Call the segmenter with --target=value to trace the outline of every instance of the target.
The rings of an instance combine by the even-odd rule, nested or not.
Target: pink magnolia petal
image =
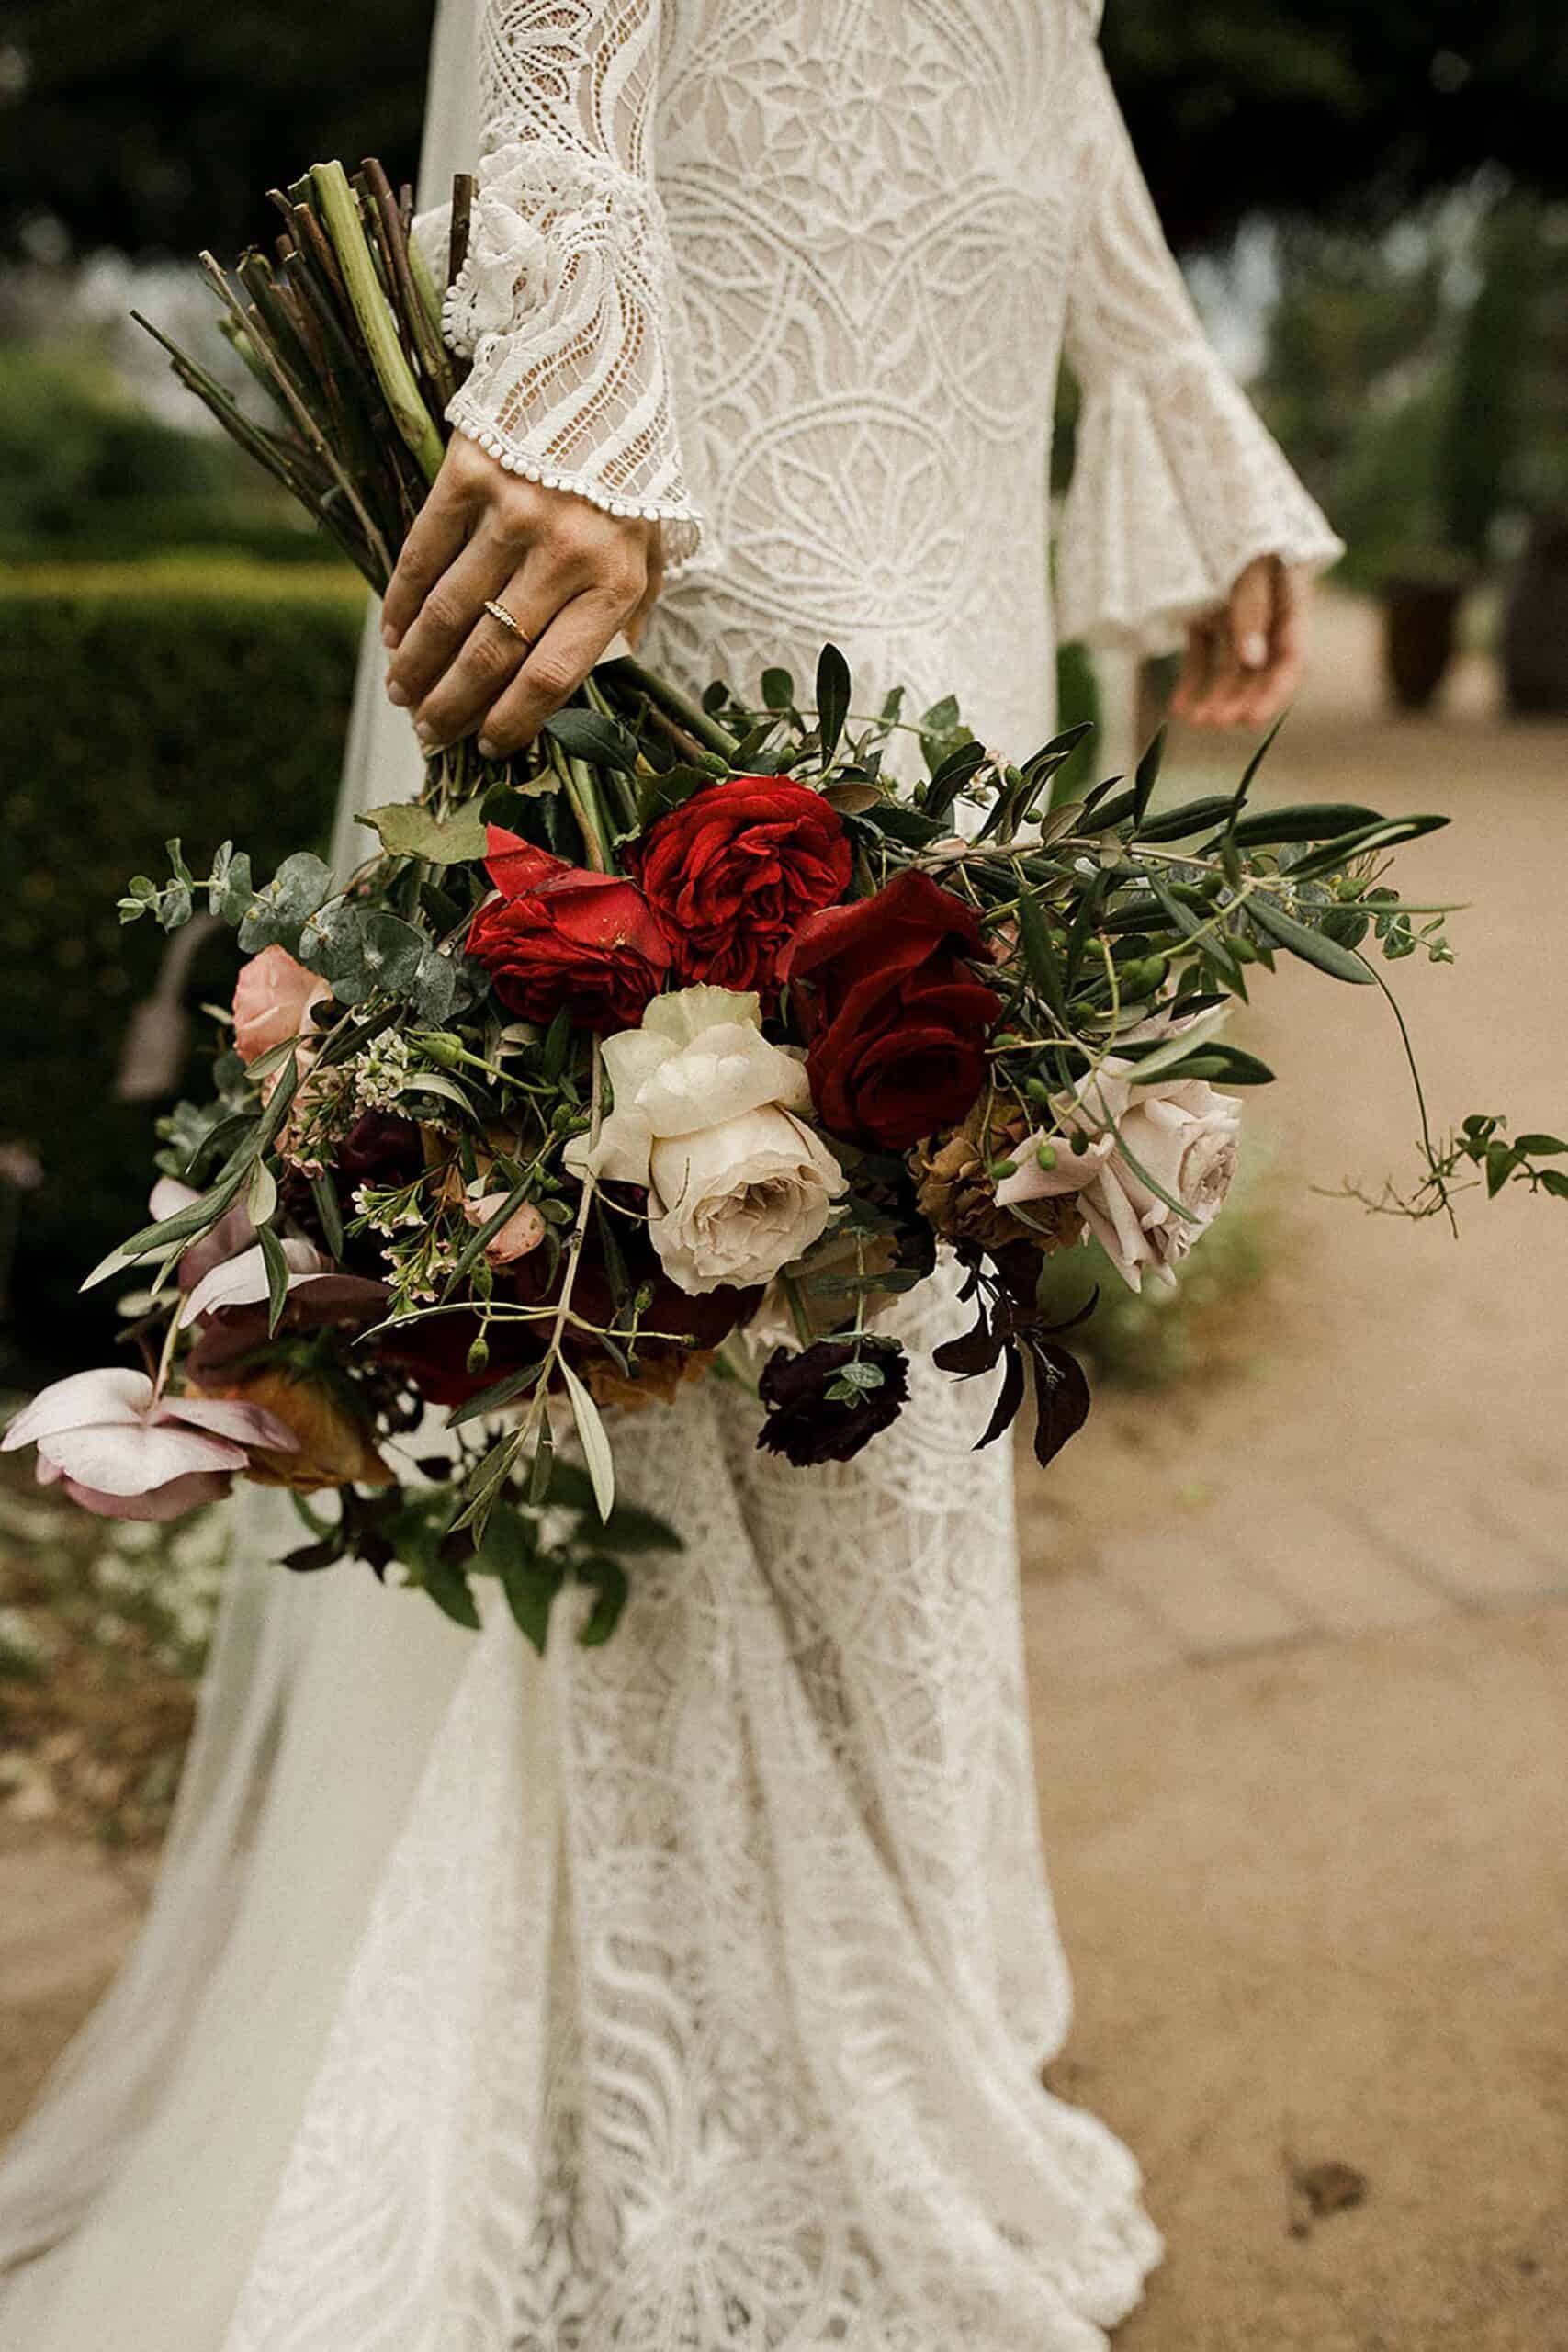
[[[197,1190],[171,1176],[164,1175],[155,1182],[149,1198],[148,1206],[151,1216],[155,1220],[162,1221],[194,1204],[200,1196]]]
[[[111,1366],[83,1372],[45,1387],[10,1423],[0,1440],[0,1452],[9,1452],[43,1438],[90,1424],[138,1424],[152,1397],[152,1384],[145,1373],[127,1366]]]
[[[40,1453],[35,1460],[35,1482],[42,1487],[59,1483],[64,1475]]]
[[[244,1449],[224,1439],[165,1424],[149,1427],[138,1424],[90,1427],[51,1434],[40,1441],[40,1449],[66,1478],[104,1492],[119,1495],[147,1494],[176,1478],[192,1474],[245,1467]]]
[[[149,1494],[125,1496],[96,1489],[67,1479],[63,1490],[75,1504],[94,1514],[122,1521],[162,1522],[176,1519],[190,1511],[225,1498],[231,1483],[228,1475],[209,1473],[186,1476],[171,1481]]]
[[[261,1407],[227,1399],[180,1396],[166,1398],[159,1408],[159,1423],[176,1422],[189,1425],[244,1446],[262,1446],[274,1450],[297,1450],[299,1442],[295,1432],[278,1416]]]
[[[188,1293],[215,1268],[256,1245],[255,1228],[243,1200],[230,1208],[210,1232],[190,1245],[182,1255],[177,1271],[178,1287]]]
[[[186,1326],[202,1316],[230,1308],[265,1302],[268,1296],[268,1282],[265,1259],[259,1244],[213,1268],[187,1295],[181,1311],[181,1325]],[[326,1271],[329,1261],[311,1243],[291,1238],[281,1245],[289,1273],[289,1288],[302,1276]]]

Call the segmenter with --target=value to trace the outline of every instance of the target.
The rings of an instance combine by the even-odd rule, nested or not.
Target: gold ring
[[[515,617],[504,605],[498,600],[485,600],[483,610],[527,646],[532,642]]]

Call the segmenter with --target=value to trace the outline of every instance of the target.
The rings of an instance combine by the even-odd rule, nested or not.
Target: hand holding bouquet
[[[1384,879],[1389,852],[1445,821],[1340,805],[1251,810],[1252,765],[1235,791],[1154,812],[1157,743],[1134,777],[1063,797],[1080,729],[1019,758],[974,740],[951,700],[914,714],[897,692],[863,710],[842,655],[827,647],[808,695],[775,668],[754,695],[718,682],[698,702],[628,658],[604,662],[524,752],[487,761],[468,741],[433,756],[420,800],[370,810],[376,850],[346,881],[302,852],[262,885],[230,843],[198,877],[175,842],[169,880],[135,879],[121,910],[176,930],[204,897],[245,954],[211,1097],[166,1119],[152,1219],[93,1276],[150,1275],[128,1324],[146,1367],[78,1375],[39,1397],[6,1432],[89,1510],[167,1518],[247,1477],[337,1498],[289,1565],[395,1564],[463,1623],[479,1622],[471,1579],[492,1575],[536,1642],[563,1580],[595,1588],[590,1639],[611,1630],[636,1550],[675,1538],[615,1494],[611,1408],[656,1404],[717,1364],[759,1390],[761,1444],[801,1464],[849,1459],[897,1419],[908,1369],[877,1309],[957,1253],[976,1320],[937,1360],[958,1377],[1002,1373],[987,1442],[1003,1434],[1032,1385],[1043,1462],[1083,1422],[1084,1375],[1035,1303],[1042,1260],[1093,1234],[1126,1282],[1168,1281],[1225,1201],[1245,1088],[1272,1074],[1224,1035],[1233,1008],[1283,952],[1352,987],[1374,980],[1373,955],[1445,954],[1434,909],[1405,907]],[[382,586],[442,452],[441,413],[458,364],[441,344],[434,295],[382,175],[321,167],[293,191],[276,264],[248,255],[237,296],[214,268],[235,340],[282,413],[275,429],[254,425],[184,354],[177,368]],[[1533,1162],[1565,1147],[1476,1121],[1427,1165],[1434,1203],[1464,1161],[1564,1193],[1568,1181]],[[750,1335],[760,1325],[798,1334],[767,1354]],[[568,1417],[581,1459],[558,1453]]]

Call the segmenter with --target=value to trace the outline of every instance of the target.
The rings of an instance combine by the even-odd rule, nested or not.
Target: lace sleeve
[[[1089,62],[1090,87],[1083,122],[1089,170],[1069,291],[1065,345],[1084,396],[1077,455],[1063,521],[1058,575],[1059,631],[1062,638],[1128,643],[1159,653],[1179,643],[1183,623],[1218,604],[1250,560],[1269,553],[1316,570],[1337,559],[1343,548],[1204,335],[1160,226],[1097,49]]]
[[[473,366],[448,411],[450,422],[516,473],[580,494],[610,512],[663,520],[667,558],[677,561],[694,550],[701,526],[686,489],[671,395],[669,314],[672,268],[662,213],[651,176],[651,116],[658,57],[659,0],[483,0],[480,28],[481,143],[468,259],[446,297],[447,339]]]

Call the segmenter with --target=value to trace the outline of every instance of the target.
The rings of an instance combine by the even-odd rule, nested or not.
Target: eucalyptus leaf
[[[239,944],[245,953],[253,954],[273,944],[280,944],[292,953],[297,948],[302,925],[320,909],[333,887],[331,867],[310,852],[299,852],[285,860],[270,882],[255,892],[239,930]]]

